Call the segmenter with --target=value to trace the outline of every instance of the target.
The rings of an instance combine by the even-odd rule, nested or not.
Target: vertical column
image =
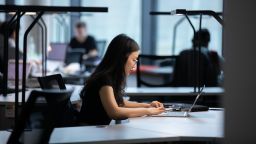
[[[225,89],[224,103],[225,109],[225,143],[228,144],[255,143],[255,130],[256,124],[255,107],[256,97],[255,93],[256,79],[255,56],[256,52],[255,43],[256,25],[255,12],[256,14],[255,4],[256,2],[253,0],[244,1],[236,0],[224,0],[224,25],[223,46],[225,54],[225,62],[224,66],[225,74],[225,83],[224,81]]]
[[[81,16],[80,13],[77,15],[71,15],[70,20],[70,31],[71,37],[74,36],[74,28],[77,22],[80,21]],[[81,1],[79,0],[70,0],[70,5],[73,6],[81,6]]]
[[[8,5],[14,5],[15,4],[15,0],[5,0],[5,4]],[[6,21],[10,19],[11,17],[7,12],[5,15],[5,19]]]
[[[157,1],[153,0],[142,0],[142,27],[141,25],[142,31],[142,35],[141,41],[142,39],[141,50],[142,54],[155,54],[156,52],[156,19],[158,19],[154,16],[150,16],[149,13],[151,11],[157,10]]]
[[[35,55],[31,55],[35,52],[38,54],[41,54],[42,46],[42,38],[40,26],[36,25],[35,26],[30,33],[28,37],[28,58]],[[20,0],[22,1],[17,1],[16,5],[17,4],[24,5],[37,5],[41,6],[45,5],[46,6],[50,6],[51,4],[51,0],[37,0],[39,1],[31,0]],[[23,16],[23,18],[21,20],[20,39],[21,39],[23,39],[24,33],[27,28],[31,23],[34,20],[29,16]],[[47,16],[43,16],[43,17],[45,21],[47,26],[49,26],[49,17]],[[23,41],[21,40],[20,43],[20,48],[23,48]],[[50,30],[49,28],[48,31],[47,37],[48,37],[52,34],[48,33],[51,31]],[[47,45],[48,47],[48,43],[47,41]]]

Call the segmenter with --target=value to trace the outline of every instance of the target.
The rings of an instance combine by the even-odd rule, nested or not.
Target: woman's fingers
[[[165,111],[164,107],[159,107],[158,109],[163,112],[164,111]]]
[[[149,108],[149,110],[150,114],[148,115],[154,115],[159,114],[165,111],[163,107],[159,107],[157,108]]]
[[[159,107],[163,107],[163,104],[157,101],[153,101],[151,104],[151,106],[158,108]]]
[[[157,109],[157,110],[156,114],[160,114],[160,113],[164,112],[164,108],[163,107],[159,107],[155,109]]]

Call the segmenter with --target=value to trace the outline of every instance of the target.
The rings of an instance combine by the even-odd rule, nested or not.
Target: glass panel
[[[0,13],[0,22],[3,22],[5,19],[5,13]],[[4,5],[5,4],[5,0],[0,0],[0,5]]]
[[[109,1],[105,0],[88,0],[84,1],[80,1],[82,2],[82,6],[95,6],[108,7],[110,12],[106,13],[102,13],[84,14],[82,17],[82,21],[86,22],[88,26],[88,30],[91,35],[95,36],[96,40],[106,40],[108,45],[111,40],[117,35],[121,33],[124,33],[136,40],[140,45],[141,41],[141,1],[135,0],[124,1],[118,0],[113,0]]]
[[[180,16],[157,16],[157,54],[171,54],[178,55],[182,50],[187,49],[192,47],[193,30],[185,18],[177,27],[176,32],[176,40],[173,40],[174,36],[174,28],[176,23],[180,20],[184,18],[184,16]],[[222,7],[223,0],[188,0],[190,1],[185,0],[158,0],[158,11],[169,11],[177,9],[198,10],[212,10],[218,12],[222,12],[223,5]],[[202,28],[207,28],[210,32],[211,36],[211,40],[209,44],[209,49],[212,49],[216,51],[221,55],[222,53],[222,26],[213,18],[208,16],[204,16],[202,22]],[[199,28],[199,17],[196,18],[190,17],[193,24],[197,31]],[[173,51],[173,43],[175,43],[174,47]]]

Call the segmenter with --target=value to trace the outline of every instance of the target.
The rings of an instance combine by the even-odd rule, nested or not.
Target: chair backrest
[[[55,75],[51,75],[43,77],[38,77],[38,80],[40,85],[42,89],[66,89],[66,87],[63,79],[61,75],[62,74],[53,74]]]
[[[43,124],[41,131],[42,131],[38,137],[32,139],[37,139],[37,143],[41,143],[43,144],[48,143],[52,130],[57,126],[59,122],[62,118],[65,113],[63,111],[63,106],[65,106],[69,99],[73,91],[69,90],[33,90],[30,94],[30,95],[27,101],[24,105],[18,118],[18,122],[15,126],[9,138],[7,143],[9,144],[20,143],[20,138],[22,134],[23,133],[27,123],[28,122],[32,112],[36,105],[39,98],[44,98],[47,104],[47,110],[42,126]]]
[[[101,59],[103,57],[106,49],[106,40],[97,40],[96,43],[97,45],[98,55]]]
[[[218,75],[208,55],[207,52],[202,52],[198,53],[198,51],[196,51],[195,56],[196,59],[194,64],[194,51],[190,49],[191,50],[186,50],[181,52],[176,61],[176,63],[174,69],[173,82],[171,83],[175,86],[189,87],[194,86],[194,84],[198,79],[199,85],[213,86],[217,86],[218,84]],[[197,59],[198,59],[199,57],[199,65]],[[197,72],[198,70],[198,76],[197,74],[196,70]]]
[[[174,63],[177,56],[166,56],[148,55],[139,55],[138,59],[136,75],[137,77],[137,87],[141,87],[142,85],[150,87],[155,87],[170,86],[170,82],[172,81],[167,81],[160,84],[157,84],[151,83],[142,79],[142,68],[141,68],[143,60],[147,62],[147,60],[150,66],[148,67],[153,67],[154,69],[157,62],[157,67],[167,67],[171,69],[172,68],[172,64]],[[168,72],[168,76],[171,77],[171,71],[170,74]],[[153,65],[155,66],[152,66]]]
[[[65,62],[67,65],[71,63],[77,63],[81,64],[82,60],[82,57],[85,53],[85,49],[83,48],[76,48],[74,49],[68,49],[67,53],[66,54],[66,58]]]
[[[56,75],[51,75],[43,77],[38,77],[38,80],[41,87],[43,89],[61,90],[65,90],[66,88],[64,81],[61,75],[59,74],[54,74]],[[73,126],[77,125],[77,121],[76,120],[79,113],[73,106],[69,98],[68,101],[64,107],[63,105],[63,110],[65,113],[65,114],[62,119],[63,120],[59,123],[59,127],[62,127]]]

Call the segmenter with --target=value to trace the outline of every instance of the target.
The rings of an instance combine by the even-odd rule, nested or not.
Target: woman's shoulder
[[[109,75],[103,74],[105,75],[96,76],[95,75],[93,79],[92,77],[88,83],[87,82],[88,87],[89,85],[92,86],[96,86],[101,87],[107,85],[112,86],[113,84],[111,77]]]
[[[97,81],[100,85],[101,86],[108,85],[112,86],[113,81],[112,80],[110,76],[108,75],[103,75],[99,77],[98,77]]]
[[[113,84],[110,76],[106,75],[101,75],[103,76],[99,76],[92,78],[90,78],[86,83],[82,91],[81,90],[81,94],[82,98],[84,94],[85,96],[85,93],[90,93],[94,92],[99,91],[100,88],[104,86],[113,86]]]

